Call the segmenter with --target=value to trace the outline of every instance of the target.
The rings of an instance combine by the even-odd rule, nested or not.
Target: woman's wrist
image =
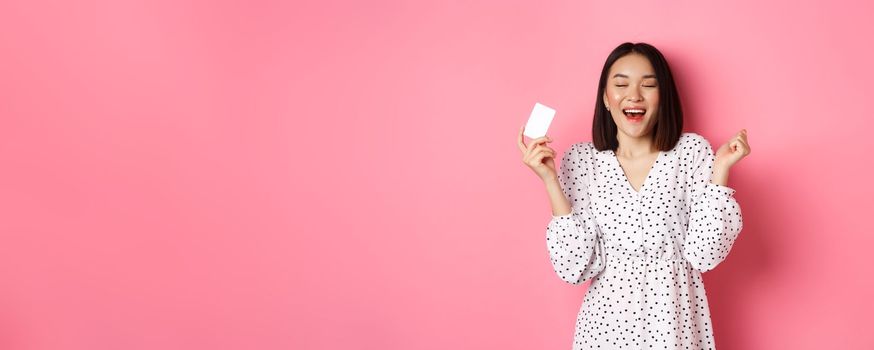
[[[728,181],[729,169],[728,167],[720,165],[716,165],[712,174],[710,182],[718,185],[727,186]]]
[[[559,216],[571,213],[572,209],[570,204],[564,194],[559,181],[557,178],[550,178],[545,180],[546,188],[552,210],[553,216]]]
[[[543,180],[545,185],[548,187],[553,186],[560,185],[559,181],[556,175]]]

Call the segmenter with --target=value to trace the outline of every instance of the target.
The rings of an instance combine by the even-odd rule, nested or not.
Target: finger
[[[555,150],[543,145],[539,145],[533,149],[531,153],[531,155],[532,157],[539,152],[543,150],[545,150],[549,152],[554,155],[555,154],[556,154]]]
[[[519,131],[517,143],[519,148],[521,152],[525,153],[527,150],[527,146],[524,142],[524,138],[523,134],[525,126],[523,125],[520,129]]]
[[[547,136],[544,136],[531,140],[528,146],[529,151],[531,149],[537,145],[550,140],[551,139]]]
[[[535,147],[534,148],[535,151],[539,149],[546,149],[551,151],[555,151],[555,150],[548,146],[544,144],[540,144]]]
[[[534,167],[540,166],[543,165],[543,154],[539,154],[535,156],[533,157],[535,158],[531,158],[531,166]]]
[[[549,153],[554,155],[556,151],[543,147],[539,147],[534,150],[529,154],[527,158],[530,159],[539,154],[544,152]]]
[[[550,153],[552,152],[539,152],[533,159],[535,166],[538,165],[542,164],[544,159],[551,158],[555,155]]]
[[[538,138],[532,141],[528,144],[528,148],[527,152],[530,154],[533,149],[537,146],[543,143],[549,142],[553,142],[552,141],[548,136],[543,136],[545,137]]]
[[[749,153],[751,149],[747,141],[745,140],[740,140],[741,144],[742,144],[746,154],[750,154]]]
[[[543,149],[541,149],[537,151],[531,154],[532,155],[528,158],[531,165],[535,166],[542,162],[542,159],[546,157],[554,157],[556,153]]]
[[[730,143],[730,149],[733,151],[737,151],[738,143],[740,141],[734,140],[733,139]]]
[[[542,153],[545,153],[552,157],[554,157],[556,154],[557,153],[553,150],[545,147],[543,148],[542,149]]]
[[[735,144],[735,152],[744,153],[745,153],[746,147],[746,146],[743,142],[739,141],[736,141]]]
[[[737,153],[742,157],[748,154],[748,150],[746,146],[742,144],[739,144],[738,148],[737,146]]]

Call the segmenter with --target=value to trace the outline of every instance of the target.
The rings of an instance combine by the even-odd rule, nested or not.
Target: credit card
[[[550,125],[554,117],[556,110],[537,102],[532,111],[522,134],[531,138],[537,138],[545,136]]]

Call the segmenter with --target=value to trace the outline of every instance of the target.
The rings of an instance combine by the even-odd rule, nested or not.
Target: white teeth
[[[640,109],[629,109],[625,110],[622,110],[626,113],[644,113],[644,110]]]

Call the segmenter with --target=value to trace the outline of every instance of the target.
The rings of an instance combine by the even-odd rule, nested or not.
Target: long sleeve
[[[691,186],[689,217],[683,248],[683,255],[693,268],[705,272],[713,269],[726,258],[742,228],[743,224],[741,210],[739,205],[734,197],[735,189],[725,186],[711,183],[711,179],[714,161],[714,154],[708,141],[701,136],[697,145],[692,147],[693,169],[690,186]]]
[[[572,212],[568,214],[559,216],[553,215],[547,226],[546,235],[546,241],[551,262],[554,270],[563,281],[572,284],[579,284],[597,275],[604,270],[606,263],[602,248],[599,229],[589,209],[590,202],[587,191],[588,182],[592,167],[592,160],[590,151],[585,144],[575,144],[566,151],[561,161],[559,179],[562,190],[569,200],[572,206]]]

